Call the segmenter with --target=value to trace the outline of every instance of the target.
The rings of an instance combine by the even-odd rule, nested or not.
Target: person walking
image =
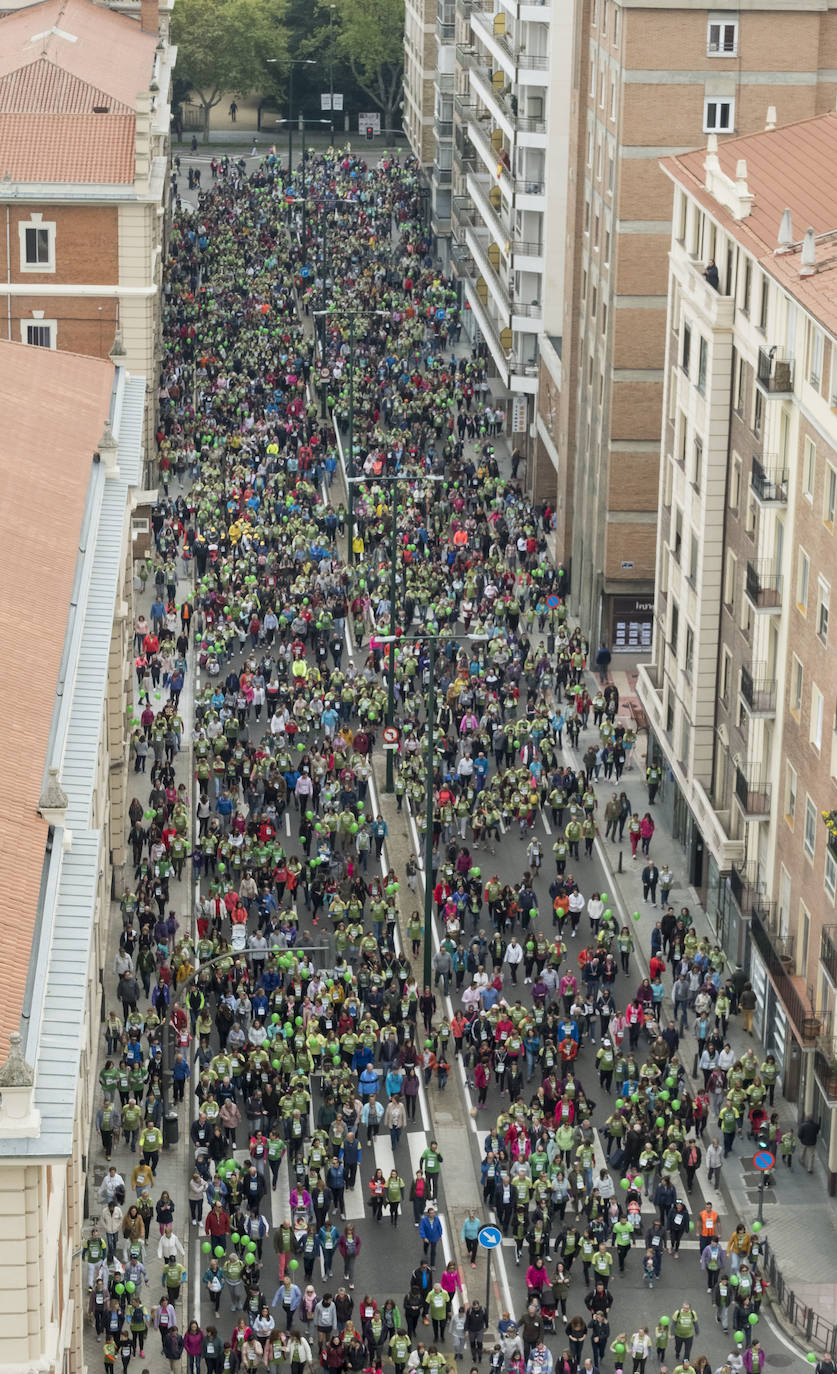
[[[809,1116],[804,1119],[797,1131],[797,1136],[801,1147],[800,1156],[800,1161],[809,1174],[813,1173],[816,1146],[820,1130],[820,1124],[814,1118]]]

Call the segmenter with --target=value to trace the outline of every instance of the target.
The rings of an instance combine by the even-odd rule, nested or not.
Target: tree
[[[338,0],[335,13],[339,26],[335,44],[336,50],[348,64],[358,85],[383,112],[385,128],[394,128],[402,88],[404,37],[404,0]]]
[[[208,140],[210,111],[227,93],[242,96],[263,84],[266,58],[276,58],[281,64],[287,57],[287,34],[284,24],[286,0],[177,0],[172,23],[172,38],[178,49],[177,74],[188,82],[203,108],[204,124],[204,141]]]

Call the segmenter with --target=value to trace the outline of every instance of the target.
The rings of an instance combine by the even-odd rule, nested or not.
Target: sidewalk
[[[813,1177],[806,1174],[795,1157],[791,1171],[779,1162],[775,1171],[775,1186],[764,1190],[764,1233],[785,1283],[792,1288],[797,1298],[830,1322],[837,1320],[837,1281],[833,1278],[837,1251],[837,1204],[828,1198],[824,1173],[817,1158]],[[600,852],[610,872],[611,896],[618,904],[621,918],[633,931],[643,960],[647,959],[652,929],[661,912],[642,901],[641,862],[632,863],[627,839],[621,846],[599,839]],[[673,837],[665,808],[654,806],[655,828],[651,851],[659,867],[667,862],[675,874],[671,900],[676,909],[686,904],[693,914],[696,932],[715,940],[715,931],[689,882],[685,852]],[[759,1174],[751,1162],[756,1147],[743,1137],[724,1164],[721,1181],[727,1216],[725,1235],[740,1218],[748,1226],[757,1217]],[[633,807],[642,814],[649,809],[644,781],[646,734],[639,734],[633,768],[623,774],[622,782]],[[629,705],[637,704],[635,659],[614,657],[610,675],[620,694],[620,717],[629,720]],[[728,1029],[728,1040],[736,1055],[753,1046],[761,1057],[766,1053],[763,1046],[745,1034],[738,1018],[733,1016]],[[779,1084],[775,1102],[782,1124],[797,1129],[797,1108],[782,1098]],[[697,1051],[697,1041],[689,1029],[681,1040],[681,1059],[689,1072]],[[600,801],[612,789],[607,782],[598,786]],[[619,849],[622,849],[623,873],[618,872]],[[640,922],[631,919],[638,910]],[[587,745],[582,736],[580,752]]]

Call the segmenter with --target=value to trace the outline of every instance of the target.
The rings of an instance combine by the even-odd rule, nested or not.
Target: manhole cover
[[[765,1192],[763,1199],[764,1204],[776,1204],[779,1200],[773,1192]],[[759,1195],[758,1190],[749,1189],[748,1191],[750,1199],[754,1204],[758,1201]]]

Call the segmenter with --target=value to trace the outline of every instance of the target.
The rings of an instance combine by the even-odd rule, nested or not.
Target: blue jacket
[[[442,1234],[442,1223],[437,1215],[431,1220],[427,1214],[423,1215],[419,1227],[421,1240],[435,1243],[441,1240]]]

